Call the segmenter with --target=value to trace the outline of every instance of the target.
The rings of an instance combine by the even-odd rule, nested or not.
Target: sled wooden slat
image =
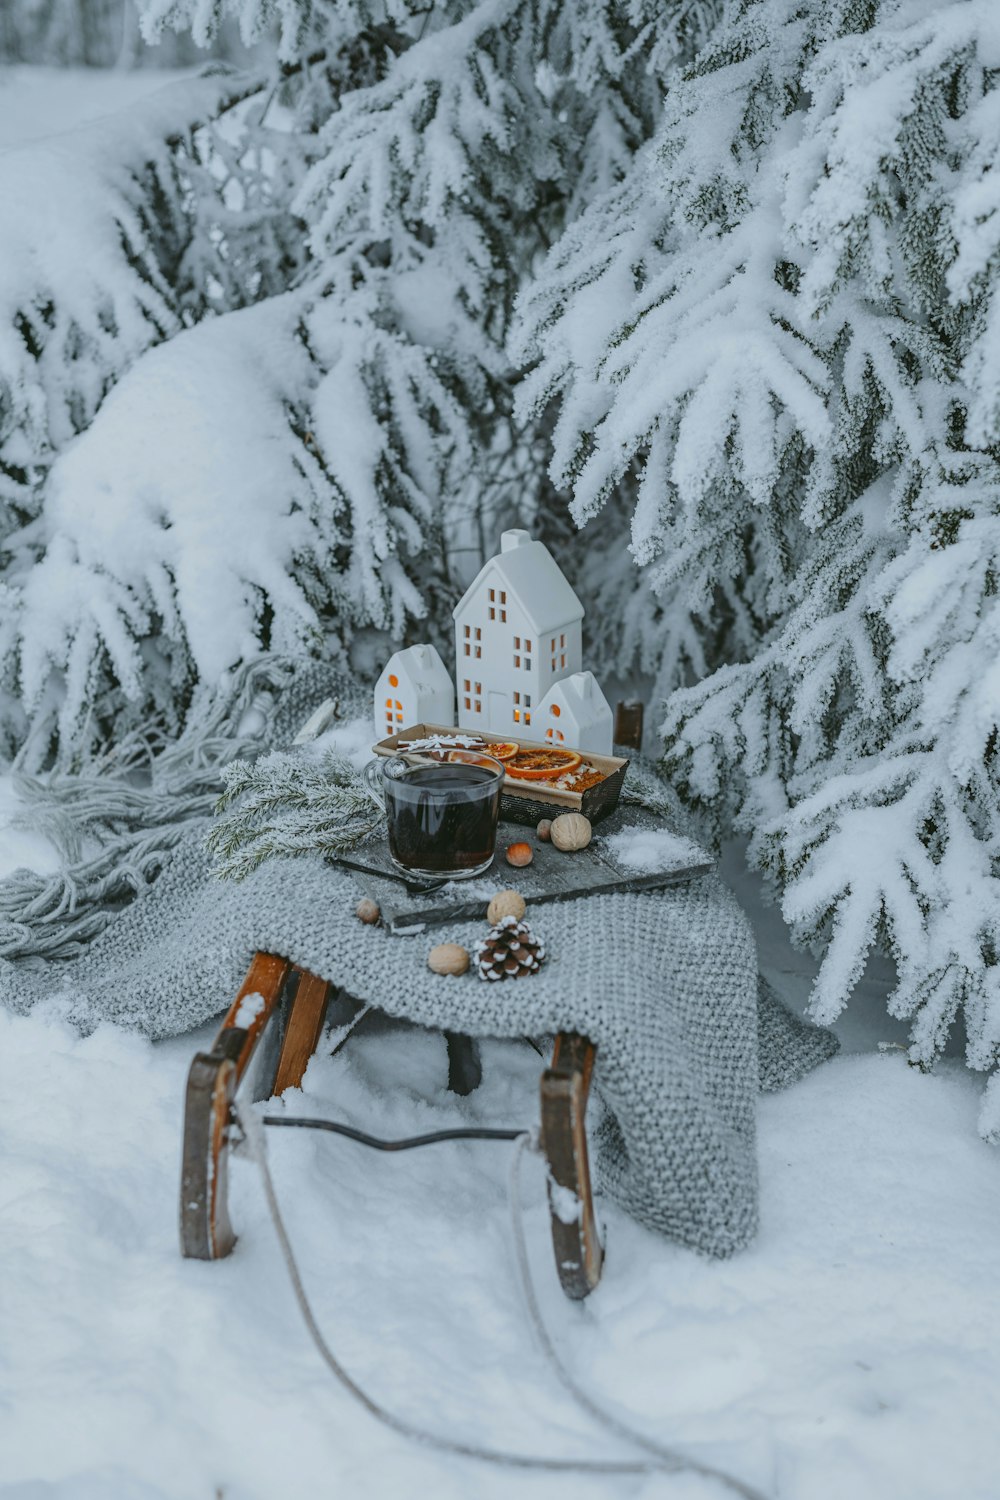
[[[330,996],[331,985],[307,971],[296,969],[292,971],[295,977],[296,987],[280,1053],[273,1088],[274,1096],[280,1096],[288,1088],[299,1087],[307,1067],[323,1032]]]
[[[591,1183],[585,1125],[585,1115],[596,1051],[588,1040],[574,1033],[562,1033],[556,1038],[551,1067],[544,1072],[541,1082],[541,1138],[549,1172],[548,1190],[552,1235],[557,1271],[563,1291],[573,1300],[584,1300],[600,1281],[603,1262],[603,1251],[598,1230]]]

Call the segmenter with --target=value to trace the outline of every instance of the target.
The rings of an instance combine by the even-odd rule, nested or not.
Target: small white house
[[[533,540],[527,530],[515,529],[502,533],[500,553],[485,564],[454,610],[456,650],[456,683],[459,727],[539,740],[537,710],[554,683],[581,670],[583,606],[544,543]]]
[[[549,690],[538,706],[534,728],[535,737],[556,745],[563,744],[594,754],[611,755],[613,740],[613,716],[611,708],[592,672],[582,671],[556,682]]]
[[[374,718],[376,733],[380,739],[396,733],[406,726],[424,722],[450,726],[454,721],[454,685],[443,661],[433,645],[423,643],[398,651],[391,656],[378,680],[374,696]]]

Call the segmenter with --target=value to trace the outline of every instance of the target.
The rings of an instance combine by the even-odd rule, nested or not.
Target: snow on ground
[[[892,1031],[874,1009],[870,1024],[853,1023],[850,1052],[759,1108],[763,1227],[756,1245],[729,1263],[710,1262],[668,1244],[604,1203],[608,1256],[603,1284],[582,1308],[564,1301],[553,1272],[541,1172],[533,1161],[524,1175],[527,1225],[542,1303],[563,1355],[592,1392],[660,1438],[741,1474],[777,1500],[996,1500],[999,1457],[1000,1315],[995,1294],[996,1245],[1000,1239],[1000,1156],[976,1137],[977,1081],[955,1060],[928,1077],[908,1067],[901,1052],[871,1050]],[[176,1221],[183,1086],[189,1059],[212,1031],[155,1046],[109,1027],[81,1040],[52,1011],[19,1018],[0,1011],[0,1483],[1,1500],[266,1500],[339,1494],[387,1500],[564,1496],[715,1500],[720,1486],[691,1476],[609,1479],[516,1476],[419,1450],[379,1428],[335,1386],[302,1328],[251,1162],[234,1162],[230,1198],[239,1243],[229,1261],[204,1265],[179,1258]],[[507,1145],[458,1142],[399,1157],[374,1157],[353,1143],[323,1135],[272,1130],[267,1136],[278,1191],[321,1326],[353,1374],[398,1413],[443,1433],[539,1453],[607,1455],[613,1448],[568,1405],[532,1342],[513,1271],[506,1208]],[[516,1125],[535,1121],[539,1060],[526,1044],[487,1043],[484,1086],[466,1101],[447,1094],[445,1044],[434,1034],[387,1023],[312,1061],[303,1088],[268,1108],[328,1115],[391,1136],[471,1121]],[[755,904],[765,966],[787,996],[803,996],[802,963]]]

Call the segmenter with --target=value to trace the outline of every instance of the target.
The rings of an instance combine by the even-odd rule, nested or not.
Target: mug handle
[[[379,806],[383,813],[386,812],[386,804],[384,795],[382,790],[381,763],[380,759],[373,759],[363,769],[361,774],[363,789],[372,800]]]

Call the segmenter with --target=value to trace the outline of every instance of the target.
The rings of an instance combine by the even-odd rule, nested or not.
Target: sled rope
[[[264,1123],[251,1109],[234,1100],[233,1109],[243,1134],[242,1148],[257,1165],[269,1213],[299,1308],[318,1353],[339,1384],[377,1421],[403,1437],[434,1450],[507,1468],[558,1473],[580,1473],[613,1475],[692,1472],[717,1481],[746,1500],[766,1500],[760,1492],[736,1478],[660,1446],[632,1430],[582,1391],[561,1363],[542,1320],[530,1274],[525,1241],[519,1190],[519,1165],[525,1149],[539,1149],[533,1132],[518,1131],[510,1176],[510,1206],[519,1276],[530,1319],[543,1350],[575,1404],[615,1435],[646,1450],[647,1457],[636,1459],[553,1458],[484,1447],[425,1430],[388,1410],[355,1381],[339,1361],[319,1327],[308,1298],[281,1213],[267,1159]],[[352,1133],[350,1138],[361,1139],[362,1132]]]
[[[766,1500],[761,1492],[738,1478],[664,1446],[632,1428],[603,1407],[576,1382],[558,1354],[543,1319],[531,1274],[524,1227],[523,1205],[520,1188],[520,1167],[526,1149],[539,1150],[534,1140],[525,1132],[516,1141],[510,1167],[508,1186],[508,1202],[519,1284],[530,1322],[540,1347],[561,1384],[579,1408],[620,1439],[638,1446],[662,1461],[654,1467],[674,1472],[685,1470],[717,1481],[746,1500]]]

